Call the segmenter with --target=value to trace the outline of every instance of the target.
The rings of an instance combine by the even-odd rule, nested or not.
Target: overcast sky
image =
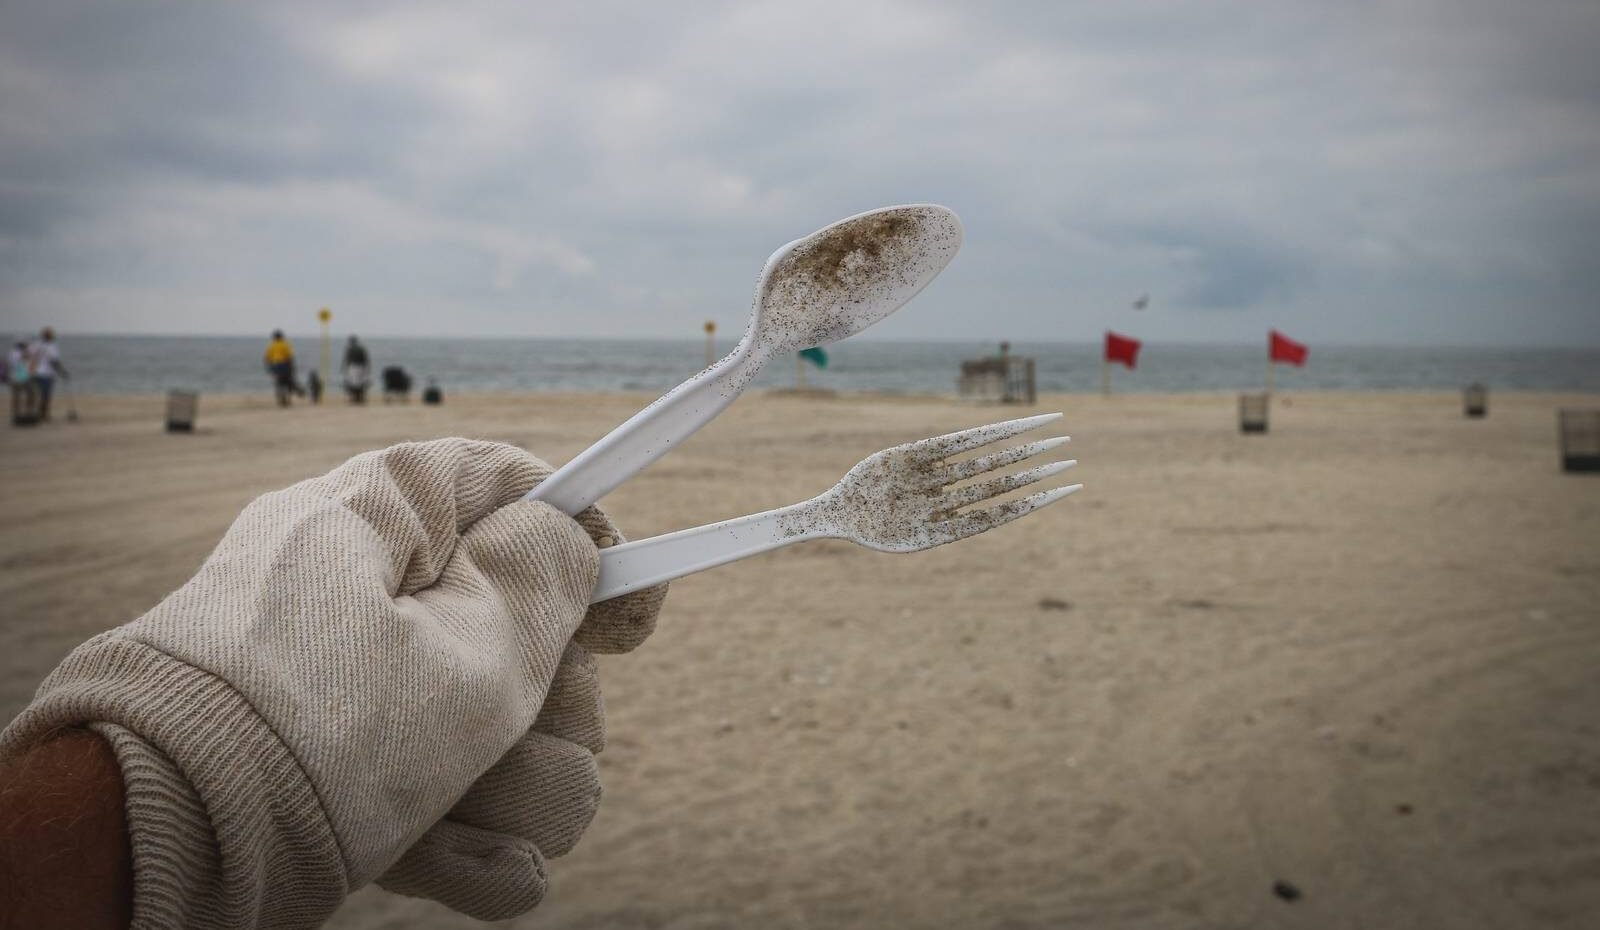
[[[340,333],[694,337],[707,317],[735,335],[743,325],[756,275],[771,250],[840,217],[885,204],[930,200],[957,210],[967,243],[944,276],[871,335],[891,338],[1096,340],[1109,327],[1151,340],[1256,342],[1270,325],[1312,342],[1600,345],[1600,2],[1066,3],[755,2],[727,3],[354,4],[50,3],[0,5],[0,316],[6,329],[260,334],[275,326],[309,333],[318,306],[332,306]]]

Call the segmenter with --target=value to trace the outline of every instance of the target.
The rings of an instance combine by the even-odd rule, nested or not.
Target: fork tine
[[[1037,441],[1002,451],[950,464],[945,469],[945,484],[953,484],[971,477],[1016,463],[1058,447],[1069,441],[1070,437],[1063,436]]]
[[[934,453],[938,458],[946,458],[1023,433],[1060,418],[1064,414],[1056,412],[980,426],[919,441],[913,444],[914,451]]]
[[[1052,476],[1076,465],[1076,459],[1044,464],[1008,475],[1004,475],[952,490],[946,494],[943,502],[950,511],[970,505],[1028,485]]]
[[[955,516],[935,525],[950,534],[952,541],[966,538],[1008,523],[1057,501],[1082,489],[1082,483],[1069,486],[1054,488],[991,507]]]

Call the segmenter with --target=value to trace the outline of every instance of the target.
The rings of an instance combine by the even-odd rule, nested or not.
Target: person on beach
[[[14,425],[30,425],[37,422],[36,401],[29,360],[28,343],[23,340],[18,340],[7,356],[4,374],[5,379],[10,388],[12,421]]]
[[[274,330],[264,355],[264,365],[274,381],[275,396],[279,405],[285,407],[290,405],[292,396],[305,393],[295,380],[294,373],[295,362],[293,349],[281,330]]]
[[[341,366],[341,375],[350,402],[358,404],[364,403],[367,389],[370,382],[370,364],[367,349],[359,341],[355,335],[351,335],[348,339]]]
[[[36,399],[38,419],[42,422],[48,420],[50,403],[56,378],[69,379],[70,374],[62,362],[59,349],[55,341],[55,334],[52,328],[45,326],[37,340],[28,347],[29,365],[31,376],[31,382]]]
[[[480,920],[510,919],[535,907],[547,889],[547,859],[569,852],[590,823],[600,798],[595,759],[606,738],[594,654],[631,651],[653,631],[666,590],[663,585],[590,606],[601,547],[623,539],[606,514],[591,506],[574,518],[523,496],[553,470],[519,448],[491,442],[448,439],[400,445],[358,456],[327,474],[263,496],[247,506],[194,577],[141,618],[80,644],[41,684],[31,704],[0,734],[0,890],[0,916],[22,928],[306,928],[319,926],[348,894],[372,882],[395,893],[430,898]]]
[[[323,383],[317,370],[313,369],[308,374],[306,385],[306,389],[309,395],[310,402],[314,405],[320,404],[323,391]]]

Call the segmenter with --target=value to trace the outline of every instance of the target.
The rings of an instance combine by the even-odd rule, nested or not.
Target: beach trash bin
[[[39,424],[38,395],[36,387],[30,383],[11,384],[11,398],[12,426],[19,427],[33,426]]]
[[[422,394],[422,399],[424,404],[433,405],[438,405],[442,403],[443,398],[442,391],[433,379],[429,379],[427,385]]]
[[[1488,388],[1479,382],[1467,386],[1463,392],[1463,404],[1465,416],[1469,418],[1481,418],[1486,416]]]
[[[1267,433],[1268,423],[1269,394],[1264,393],[1244,393],[1239,395],[1239,411],[1240,429],[1242,433]]]
[[[1563,470],[1569,472],[1600,472],[1600,408],[1576,409],[1569,408],[1558,410],[1558,423]]]
[[[166,431],[171,432],[178,432],[193,433],[198,401],[198,392],[185,390],[172,390],[167,393],[166,416]]]

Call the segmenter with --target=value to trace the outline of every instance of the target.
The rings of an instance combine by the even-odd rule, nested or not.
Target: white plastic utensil
[[[1040,481],[1073,466],[1075,461],[1057,461],[959,486],[961,482],[1023,461],[1068,442],[1068,436],[1046,439],[973,458],[950,462],[952,457],[1027,431],[1060,418],[1059,412],[983,426],[898,446],[874,454],[857,464],[830,490],[810,500],[778,509],[601,549],[599,575],[591,603],[807,539],[842,538],[882,551],[913,552],[976,535],[1028,514],[1080,489],[1082,485],[1053,488],[986,508],[960,512],[964,508]]]
[[[962,228],[955,213],[939,205],[919,204],[883,208],[847,218],[782,247],[769,258],[759,278],[749,324],[740,342],[729,355],[668,392],[556,471],[526,496],[530,500],[542,500],[569,514],[578,513],[667,452],[730,405],[769,359],[841,340],[881,320],[915,296],[948,264],[962,243]]]

